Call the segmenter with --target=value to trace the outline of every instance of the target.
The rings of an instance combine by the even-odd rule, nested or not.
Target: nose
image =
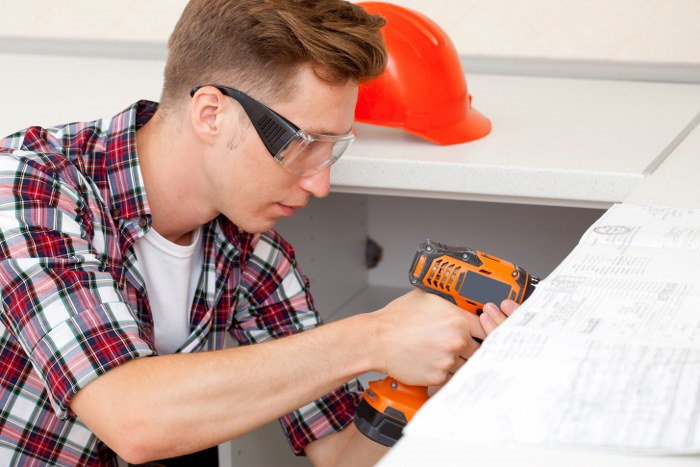
[[[325,168],[321,171],[315,174],[314,174],[300,178],[300,186],[306,191],[318,198],[323,198],[329,195],[330,189],[330,172],[331,166]]]

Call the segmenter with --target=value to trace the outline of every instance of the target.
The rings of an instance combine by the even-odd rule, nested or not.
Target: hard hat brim
[[[439,145],[450,145],[464,143],[482,138],[490,133],[492,126],[490,120],[474,108],[470,108],[463,119],[451,125],[439,128],[414,129],[403,127],[406,131]]]

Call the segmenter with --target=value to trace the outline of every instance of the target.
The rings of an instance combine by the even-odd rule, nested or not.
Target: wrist
[[[385,373],[387,372],[387,350],[385,347],[388,337],[387,332],[387,323],[385,318],[385,314],[381,308],[380,310],[369,313],[365,313],[357,316],[363,320],[362,328],[364,331],[362,335],[362,348],[365,349],[365,353],[367,360],[368,371],[375,371]]]
[[[370,371],[381,371],[381,356],[383,355],[381,349],[381,323],[375,313],[362,313],[353,316],[347,319],[348,325],[353,328],[349,334],[352,338],[347,341],[356,351],[358,375]],[[348,334],[344,335],[347,339]]]

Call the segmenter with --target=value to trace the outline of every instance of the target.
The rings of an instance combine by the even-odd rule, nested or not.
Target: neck
[[[201,171],[197,170],[199,163],[199,156],[185,133],[157,113],[142,127],[136,132],[136,140],[139,163],[144,181],[148,203],[151,211],[153,228],[162,236],[170,241],[180,244],[189,244],[193,230],[215,218],[218,213],[208,206],[203,195],[196,187],[202,187]]]

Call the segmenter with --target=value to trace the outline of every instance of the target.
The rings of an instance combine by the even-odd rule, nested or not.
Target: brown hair
[[[302,65],[309,64],[318,77],[327,82],[340,84],[350,79],[360,82],[377,77],[384,69],[387,60],[383,40],[378,30],[386,23],[382,17],[370,15],[361,7],[343,0],[190,0],[169,39],[169,52],[164,74],[164,84],[161,100],[161,108],[170,107],[188,96],[190,87],[207,84],[222,84],[237,87],[246,92],[254,91],[254,95],[282,99],[292,90],[294,72]]]

